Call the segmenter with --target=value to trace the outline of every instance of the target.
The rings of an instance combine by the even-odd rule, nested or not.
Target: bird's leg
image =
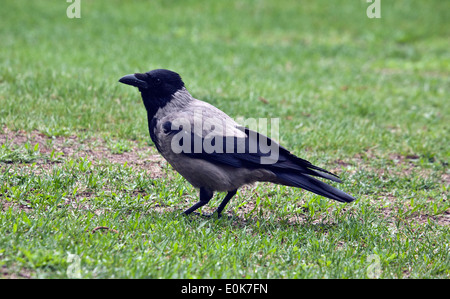
[[[213,195],[213,192],[208,190],[204,188],[200,188],[200,198],[199,202],[198,202],[184,212],[185,215],[188,215],[192,213],[192,212],[205,205],[210,201]]]
[[[216,211],[219,218],[221,217],[221,214],[223,210],[233,196],[237,193],[237,189],[235,190],[229,191],[219,206]]]

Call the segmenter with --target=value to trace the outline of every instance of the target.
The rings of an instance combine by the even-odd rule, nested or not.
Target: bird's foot
[[[213,216],[216,214],[206,214],[195,212],[191,213],[201,217],[209,219],[214,217]],[[219,218],[222,216],[220,215],[217,217]]]
[[[180,215],[184,216],[188,216],[192,214],[205,218],[209,219],[217,217],[217,219],[219,219],[223,218],[223,217],[222,213],[219,214],[216,212],[212,214],[205,214],[196,212],[192,212],[188,214],[187,214],[184,212]],[[231,219],[233,217],[231,216],[225,216],[229,219]]]

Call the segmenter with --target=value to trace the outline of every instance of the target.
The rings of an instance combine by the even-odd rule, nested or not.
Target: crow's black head
[[[153,110],[163,106],[171,100],[173,94],[184,87],[184,84],[179,74],[169,70],[163,69],[158,69],[143,73],[137,73],[125,76],[120,79],[119,82],[137,87],[141,93],[145,105],[147,109]]]

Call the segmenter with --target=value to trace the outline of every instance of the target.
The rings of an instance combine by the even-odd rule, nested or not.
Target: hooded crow
[[[332,173],[296,156],[269,138],[257,132],[241,126],[221,110],[205,102],[196,99],[188,92],[179,74],[166,69],[158,69],[143,73],[136,73],[122,77],[119,82],[138,87],[147,112],[149,133],[158,151],[187,181],[200,190],[199,201],[183,213],[187,215],[208,203],[215,192],[228,192],[216,211],[219,218],[227,204],[241,186],[258,181],[267,182],[301,188],[340,202],[352,202],[355,198],[315,178],[318,177],[341,183],[339,177]]]

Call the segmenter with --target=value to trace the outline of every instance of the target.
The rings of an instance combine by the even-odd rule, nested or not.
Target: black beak
[[[147,82],[144,81],[137,78],[134,74],[129,74],[131,75],[127,75],[119,79],[119,82],[122,83],[144,89],[148,88],[148,86]]]

